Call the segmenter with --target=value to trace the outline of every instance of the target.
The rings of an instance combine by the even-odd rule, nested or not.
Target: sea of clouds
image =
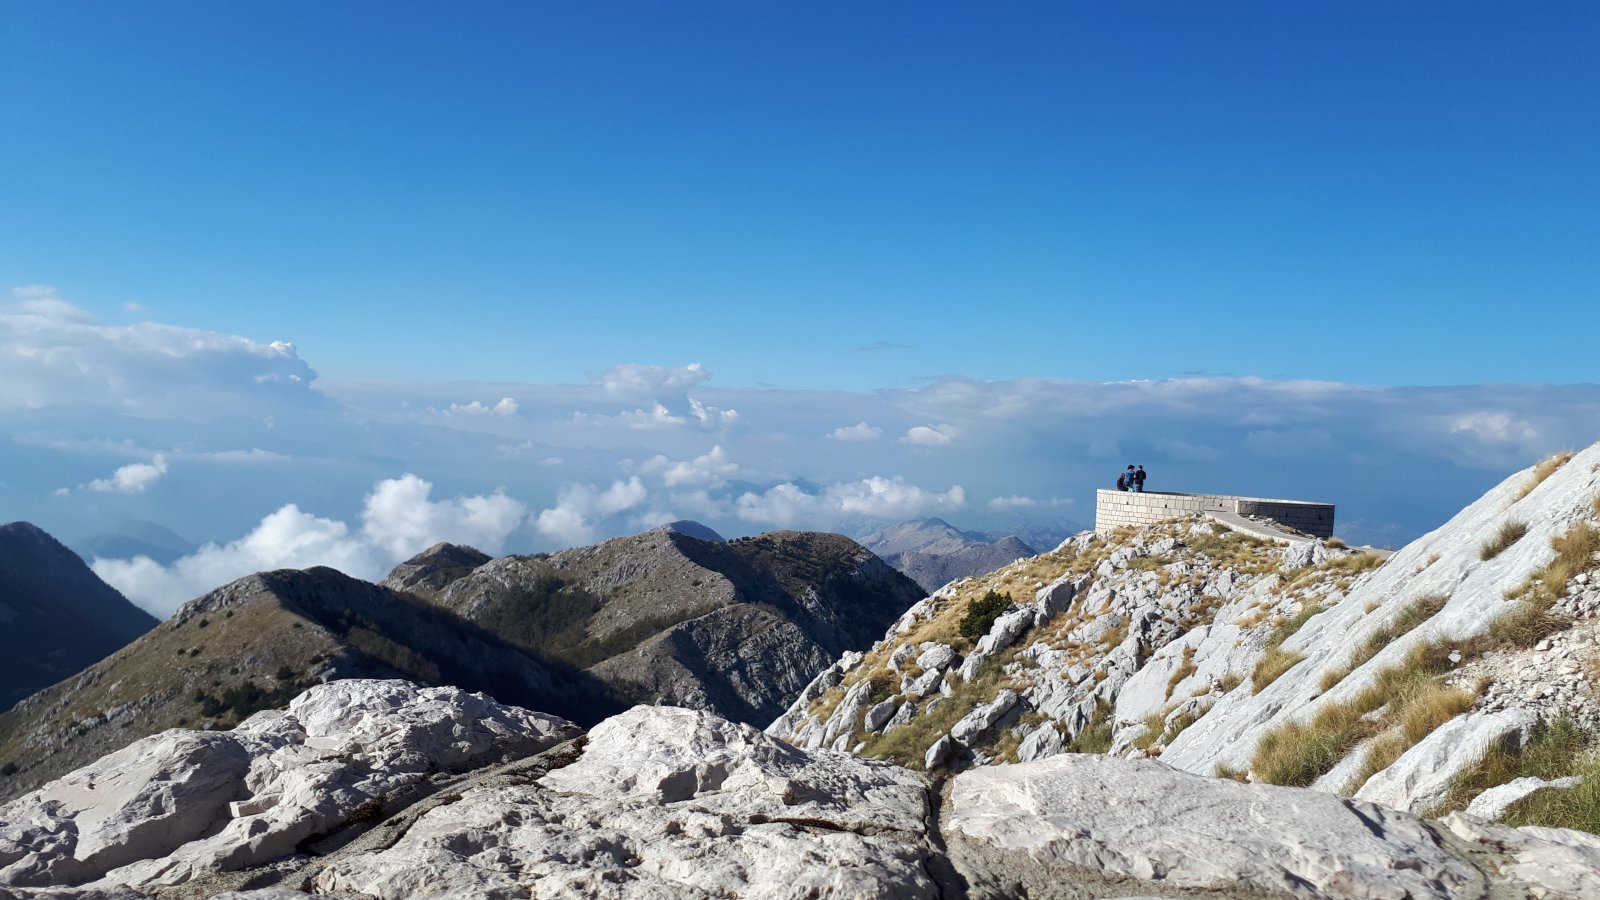
[[[1092,520],[1092,494],[1131,462],[1151,470],[1151,489],[1200,490],[1336,502],[1342,535],[1356,541],[1398,545],[1432,527],[1504,475],[1558,449],[1588,445],[1600,434],[1600,385],[1387,386],[1206,376],[1145,381],[981,380],[951,373],[910,388],[862,392],[719,388],[705,366],[605,360],[566,384],[451,384],[322,379],[289,341],[252,339],[162,323],[103,324],[43,286],[18,289],[0,314],[0,519],[29,519],[65,539],[104,533],[127,519],[156,521],[204,543],[168,566],[146,558],[92,561],[101,576],[157,615],[230,580],[263,569],[328,565],[370,579],[439,540],[470,544],[491,553],[554,550],[689,517],[731,535],[780,527],[859,531],[886,522],[937,515],[964,527],[999,528],[1035,520]]]

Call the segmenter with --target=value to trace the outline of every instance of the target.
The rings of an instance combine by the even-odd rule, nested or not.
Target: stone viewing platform
[[[1226,495],[1166,492],[1127,492],[1101,488],[1097,492],[1095,532],[1105,533],[1119,527],[1140,527],[1191,514],[1207,515],[1236,528],[1254,518],[1266,519],[1290,531],[1325,539],[1333,537],[1335,508],[1332,504]],[[1292,535],[1263,533],[1262,537],[1289,539]]]

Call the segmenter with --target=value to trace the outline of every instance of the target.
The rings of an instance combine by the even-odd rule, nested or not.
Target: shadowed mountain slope
[[[98,661],[156,625],[158,620],[135,606],[93,573],[79,556],[39,528],[23,521],[0,526],[0,709]]]
[[[845,650],[866,647],[923,593],[916,585],[850,539],[828,533],[778,532],[726,542],[702,540],[676,531],[656,530],[546,556],[514,556],[492,561],[454,581],[436,595],[437,603],[521,646],[542,651],[588,669],[629,700],[706,708],[742,722],[763,723],[776,715],[809,679]]]
[[[226,728],[256,710],[281,706],[310,684],[354,677],[407,678],[421,683],[454,685],[526,707],[548,710],[580,722],[593,722],[619,708],[599,681],[578,669],[517,647],[427,601],[321,568],[264,572],[243,578],[186,604],[169,620],[82,673],[31,696],[0,717],[0,766],[17,768],[0,785],[0,796],[9,796],[146,735],[173,727]]]

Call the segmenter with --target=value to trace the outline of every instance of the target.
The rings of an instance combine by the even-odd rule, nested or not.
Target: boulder
[[[199,873],[258,865],[292,853],[300,842],[336,830],[362,815],[376,815],[387,801],[415,788],[434,771],[461,772],[509,757],[533,754],[578,734],[578,728],[563,720],[496,703],[484,696],[446,687],[422,688],[405,681],[345,680],[314,687],[292,701],[288,710],[258,713],[231,732],[170,731],[142,740],[0,808],[0,885],[73,885],[104,876],[107,882],[137,886],[183,884]]]
[[[1462,813],[1454,813],[1439,821],[1457,836],[1503,855],[1497,866],[1500,883],[1519,890],[1506,892],[1505,896],[1526,896],[1575,900],[1589,900],[1600,895],[1600,836],[1575,830],[1529,826],[1518,828],[1487,822]]]
[[[955,724],[948,735],[962,745],[970,747],[1017,707],[1020,697],[1016,692],[1010,689],[1002,689],[993,700],[974,709]]]
[[[1537,722],[1537,717],[1526,709],[1510,709],[1497,712],[1475,712],[1463,714],[1445,723],[1403,754],[1391,765],[1370,777],[1354,794],[1354,799],[1376,802],[1414,813],[1421,813],[1442,804],[1458,776],[1495,749],[1510,744],[1520,748]]]
[[[761,897],[937,897],[926,867],[931,855],[924,828],[929,789],[921,777],[904,769],[825,751],[805,752],[755,730],[702,712],[669,707],[638,707],[596,726],[579,760],[532,783],[469,788],[458,801],[425,812],[391,847],[335,861],[315,877],[319,891],[381,896],[537,896],[554,898]]]
[[[1064,754],[1036,762],[969,770],[954,778],[945,827],[955,865],[988,896],[1004,895],[1008,881],[1028,871],[1043,871],[1063,878],[1142,879],[1179,889],[1249,891],[1308,898],[1337,897],[1448,898],[1466,895],[1480,883],[1476,870],[1451,856],[1421,819],[1377,805],[1349,801],[1315,791],[1192,776],[1153,760],[1129,760],[1090,754]]]
[[[1520,800],[1538,791],[1548,789],[1566,789],[1580,786],[1584,780],[1581,775],[1551,780],[1528,776],[1514,779],[1509,782],[1485,790],[1470,802],[1465,811],[1468,815],[1492,821],[1498,821],[1511,806]]]

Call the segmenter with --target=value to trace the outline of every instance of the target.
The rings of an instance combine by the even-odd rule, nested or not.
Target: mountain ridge
[[[134,605],[93,573],[77,554],[43,530],[25,521],[0,525],[0,709],[8,708],[19,700],[107,656],[156,625],[158,620]]]

